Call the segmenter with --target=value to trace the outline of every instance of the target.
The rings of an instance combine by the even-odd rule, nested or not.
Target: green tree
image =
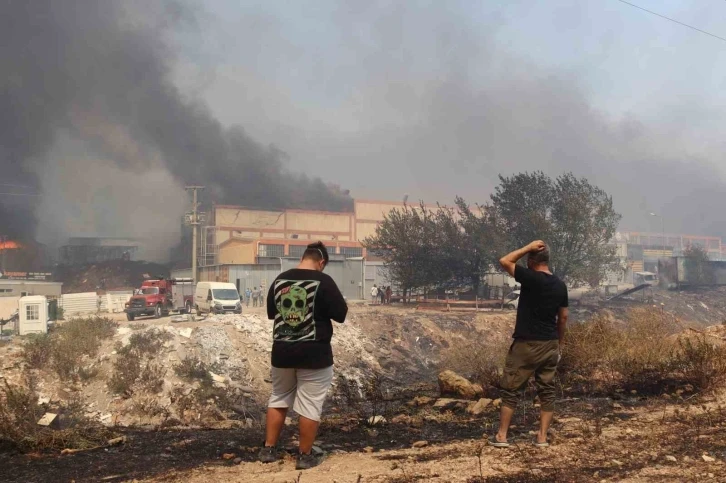
[[[715,274],[710,262],[708,255],[705,249],[696,245],[689,245],[684,251],[684,267],[687,282],[693,285],[708,285],[715,283]]]
[[[482,276],[493,268],[506,245],[502,232],[498,227],[494,212],[480,205],[470,206],[462,197],[457,197],[455,201],[456,210],[449,210],[449,216],[439,223],[439,228],[443,234],[451,233],[446,246],[452,246],[452,255],[456,258],[450,262],[453,279],[460,286],[471,286],[476,294],[478,292]],[[453,224],[457,230],[444,228]]]
[[[439,244],[442,237],[437,229],[435,214],[422,204],[417,209],[406,205],[400,209],[394,209],[384,216],[384,220],[378,226],[374,235],[365,239],[362,244],[375,255],[381,257],[392,281],[399,285],[403,293],[404,299],[414,290],[434,285],[441,276],[439,272],[443,264],[440,258]]]
[[[491,197],[491,202],[487,209],[496,220],[497,229],[504,234],[510,249],[523,246],[535,239],[542,239],[551,247],[551,268],[557,275],[574,285],[596,285],[602,281],[609,270],[617,269],[616,247],[610,243],[614,235],[621,217],[613,208],[612,198],[603,190],[591,184],[584,178],[576,178],[571,172],[553,179],[539,171],[532,173],[522,173],[509,177],[500,176],[500,184]]]

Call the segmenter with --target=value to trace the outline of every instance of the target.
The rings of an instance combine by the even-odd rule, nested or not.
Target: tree
[[[475,293],[478,293],[482,276],[495,266],[506,244],[500,230],[498,230],[494,212],[486,210],[483,206],[477,205],[473,208],[465,202],[463,198],[457,197],[455,201],[456,209],[455,220],[446,220],[448,225],[454,223],[457,229],[458,240],[450,244],[456,248],[456,260],[451,262],[452,276],[459,286],[467,285],[472,287]],[[440,226],[443,234],[451,231],[444,229]],[[453,210],[449,210],[453,218]]]
[[[384,216],[384,220],[377,227],[375,235],[365,239],[362,244],[374,254],[382,258],[389,275],[393,281],[402,288],[404,299],[413,290],[433,285],[440,276],[439,272],[442,266],[438,248],[441,238],[436,226],[435,215],[422,204],[419,208],[413,208],[407,205],[400,209],[394,209]]]
[[[611,244],[621,216],[614,210],[611,197],[601,189],[591,184],[584,178],[576,178],[571,172],[552,179],[540,171],[532,173],[522,173],[509,177],[500,176],[500,184],[491,197],[491,203],[486,208],[496,220],[497,229],[504,233],[510,249],[523,246],[533,240],[542,239],[549,245],[551,252],[551,270],[570,284],[595,286],[603,280],[609,270],[617,269],[618,263],[615,246]]]
[[[690,245],[684,251],[684,265],[686,281],[692,285],[709,285],[715,283],[715,274],[710,262],[708,255],[705,249],[696,245]]]

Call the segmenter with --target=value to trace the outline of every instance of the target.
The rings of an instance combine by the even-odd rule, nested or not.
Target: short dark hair
[[[535,252],[529,254],[528,259],[537,265],[545,263],[549,263],[550,259],[550,254],[549,247],[545,246],[544,250],[535,253]]]
[[[324,261],[327,266],[329,259],[329,255],[327,249],[324,244],[320,241],[317,242],[307,245],[306,249],[303,254],[302,259],[311,259],[317,262]]]

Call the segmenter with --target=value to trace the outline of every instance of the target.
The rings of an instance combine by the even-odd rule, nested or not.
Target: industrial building
[[[403,202],[355,200],[353,212],[333,212],[289,209],[285,210],[265,210],[225,205],[216,205],[209,218],[210,224],[202,228],[199,258],[198,280],[224,281],[236,284],[241,293],[247,288],[266,287],[280,272],[296,266],[307,244],[317,241],[325,242],[332,260],[325,272],[332,276],[345,296],[350,299],[363,299],[372,285],[389,285],[382,262],[372,257],[362,245],[362,241],[374,234],[377,226],[392,209],[405,207]],[[174,270],[173,277],[191,276],[191,270]]]
[[[200,235],[198,280],[234,282],[242,293],[246,288],[265,287],[282,271],[294,266],[309,243],[319,240],[325,243],[331,255],[331,263],[327,269],[347,298],[364,298],[374,283],[379,286],[390,284],[382,261],[368,253],[362,243],[366,238],[375,234],[376,227],[393,208],[404,208],[404,202],[355,200],[352,212],[333,212],[291,209],[279,210],[266,210],[226,205],[216,205],[208,218],[208,226],[203,227]],[[647,271],[657,272],[659,259],[681,256],[686,248],[694,245],[703,247],[713,261],[726,260],[721,239],[717,237],[677,234],[634,232],[618,232],[612,242],[616,245],[621,267],[609,274],[606,285],[631,284],[636,273]],[[175,270],[174,276],[191,276],[191,270]],[[496,284],[503,284],[509,280],[496,278]],[[426,205],[433,210],[437,205]]]
[[[16,297],[36,295],[41,295],[49,297],[60,297],[62,289],[62,283],[49,281],[23,280],[18,280],[0,279],[0,297],[6,296],[11,297]]]
[[[726,260],[725,248],[720,237],[694,235],[638,232],[617,233],[614,242],[618,247],[618,255],[622,262],[625,272],[623,276],[625,282],[632,282],[632,274],[640,272],[658,272],[658,260],[683,257],[685,249],[691,246],[697,246],[704,249],[712,261],[722,261]]]
[[[215,205],[209,226],[203,228],[200,258],[200,266],[235,264],[257,264],[287,256],[299,258],[308,243],[321,240],[329,247],[330,253],[340,255],[346,258],[364,257],[368,255],[361,242],[375,233],[376,227],[392,209],[405,206],[402,202],[355,200],[353,212],[331,212],[287,209],[277,211],[253,209],[236,206]]]
[[[136,239],[105,237],[74,237],[69,239],[67,243],[59,248],[59,262],[70,265],[96,263],[114,260],[132,260],[135,253],[139,250],[140,241]]]

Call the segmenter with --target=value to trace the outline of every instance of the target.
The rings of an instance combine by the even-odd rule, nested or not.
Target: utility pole
[[[5,235],[0,235],[0,245],[2,248],[2,253],[0,273],[4,274],[5,273],[6,265],[6,258],[7,246],[6,248],[7,236]]]
[[[193,185],[184,187],[188,191],[192,191],[192,211],[185,214],[185,224],[192,226],[193,237],[192,244],[192,275],[193,285],[196,286],[198,273],[197,270],[197,250],[198,228],[205,218],[205,213],[198,211],[199,204],[198,199],[198,191],[204,189],[204,186],[197,186]]]

